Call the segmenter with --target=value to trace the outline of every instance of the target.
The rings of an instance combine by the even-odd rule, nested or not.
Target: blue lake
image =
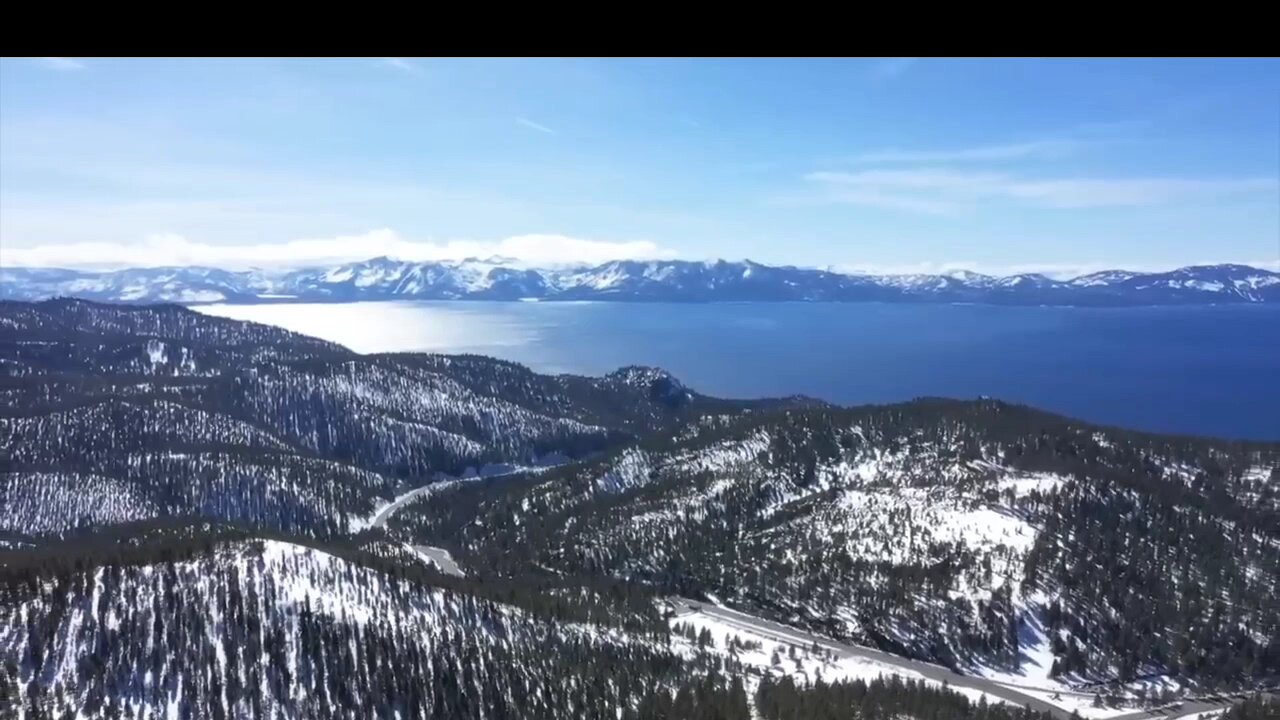
[[[386,302],[339,304],[216,305],[199,308],[202,312],[272,324],[338,342],[360,352],[419,351],[484,354],[521,362],[540,372],[601,374],[630,363],[664,367],[701,392],[730,397],[773,396],[800,393],[846,404],[892,402],[925,395],[969,398],[986,395],[1029,404],[1097,422],[1149,430],[1280,441],[1280,306],[1241,306],[1126,308],[1105,309],[942,305],[791,303],[657,304],[607,303]]]

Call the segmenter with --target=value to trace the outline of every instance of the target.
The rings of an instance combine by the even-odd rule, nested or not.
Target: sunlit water
[[[734,398],[801,393],[842,403],[891,402],[925,395],[969,398],[984,395],[1024,402],[1091,420],[1144,429],[1258,439],[1280,439],[1280,307],[1122,308],[1108,309],[878,304],[772,303],[673,304],[607,303],[386,302],[339,304],[216,305],[198,308],[207,313],[273,324],[343,344],[358,352],[413,351],[484,354],[525,363],[537,371],[600,374],[630,363],[663,366],[700,391]]]

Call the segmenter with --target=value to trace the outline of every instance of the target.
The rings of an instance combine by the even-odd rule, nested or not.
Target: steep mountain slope
[[[0,709],[24,708],[26,718],[94,717],[305,718],[401,717],[410,718],[620,718],[663,717],[654,710],[682,693],[703,717],[746,720],[744,687],[724,674],[736,669],[724,659],[669,636],[651,604],[638,625],[620,621],[634,614],[614,597],[565,597],[558,612],[529,591],[505,603],[486,598],[484,590],[442,586],[431,574],[352,547],[327,548],[246,537],[218,527],[148,528],[90,552],[66,546],[0,554],[0,605],[12,611],[0,615]],[[586,603],[611,603],[613,623],[571,621],[572,607]]]
[[[217,718],[539,718],[748,720],[752,707],[799,710],[795,693],[821,692],[828,686],[777,662],[765,672],[738,659],[755,651],[749,643],[720,647],[708,633],[670,632],[650,593],[614,583],[477,584],[437,575],[377,539],[321,544],[257,537],[230,526],[142,524],[98,534],[92,541],[51,543],[33,550],[0,551],[0,606],[10,611],[0,617],[0,710],[6,717]],[[844,714],[894,712],[894,717],[1050,720],[1048,715],[1010,706],[977,704],[934,683],[890,677],[835,686],[859,694],[844,705]]]
[[[103,272],[17,268],[0,269],[0,298],[31,300],[61,296],[120,302],[258,302],[282,300],[339,301],[406,299],[441,300],[580,300],[702,302],[720,301],[959,302],[1028,305],[1142,305],[1280,302],[1280,273],[1239,265],[1194,266],[1157,274],[1111,270],[1062,281],[1031,273],[998,278],[965,271],[944,274],[876,275],[807,268],[769,266],[754,262],[614,261],[595,266],[567,268],[531,268],[503,259],[415,263],[381,257],[361,262],[291,271],[227,271],[209,268],[145,268]]]
[[[720,401],[693,393],[662,372],[632,367],[602,378],[540,376],[514,364],[484,358],[417,355],[360,356],[337,346],[261,325],[212,318],[175,306],[128,307],[60,300],[34,304],[0,302],[0,530],[33,534],[160,515],[200,515],[313,535],[346,532],[402,487],[495,464],[518,465],[600,452],[713,408],[743,408],[756,404]]]
[[[518,572],[522,564],[573,574],[608,574],[686,594],[712,594],[743,609],[987,675],[1048,680],[1122,679],[1160,671],[1217,683],[1280,672],[1280,483],[1280,446],[1151,436],[1089,426],[1021,407],[992,402],[919,401],[895,407],[799,409],[703,420],[673,439],[629,447],[605,458],[518,480],[456,488],[406,506],[392,525],[412,540],[442,545],[481,571]]]

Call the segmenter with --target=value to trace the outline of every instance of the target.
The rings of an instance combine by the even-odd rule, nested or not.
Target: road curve
[[[485,476],[471,476],[459,478],[445,478],[411,490],[399,496],[386,506],[380,509],[370,521],[370,527],[382,528],[393,514],[403,506],[416,499],[465,483],[505,476],[525,471],[522,469],[509,472]]]
[[[838,642],[772,621],[756,617],[720,606],[679,598],[671,598],[672,603],[678,616],[701,614],[728,625],[782,642],[805,647],[817,646],[831,651],[842,657],[863,658],[917,673],[929,679],[953,686],[972,688],[1021,706],[1029,706],[1034,710],[1047,713],[1061,720],[1072,720],[1072,713],[1041,699],[1024,693],[1013,687],[980,677],[961,675],[940,665],[909,659],[872,648]],[[1233,699],[1219,702],[1205,700],[1189,701],[1177,707],[1152,710],[1141,710],[1109,717],[1108,720],[1152,720],[1180,718],[1200,712],[1221,709],[1237,701]]]
[[[370,523],[371,528],[384,528],[391,516],[403,506],[419,498],[466,483],[484,480],[490,480],[521,473],[542,471],[556,466],[540,466],[538,467],[521,467],[505,472],[486,475],[477,475],[458,478],[446,478],[409,491],[397,497],[390,503],[376,512]],[[463,578],[465,574],[446,549],[435,546],[405,544],[410,550],[423,557],[437,567],[441,572]]]
[[[420,487],[398,497],[389,504],[378,511],[370,522],[370,527],[377,528],[383,528],[390,516],[402,506],[419,497],[431,493],[438,489],[435,484]]]

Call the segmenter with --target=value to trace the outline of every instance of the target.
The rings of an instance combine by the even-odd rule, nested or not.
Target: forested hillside
[[[661,371],[632,367],[602,378],[537,375],[520,366],[487,358],[416,355],[359,356],[339,347],[267,326],[208,317],[175,306],[121,307],[58,299],[38,304],[0,302],[0,530],[32,535],[157,516],[191,515],[246,522],[307,535],[331,535],[352,529],[398,489],[496,464],[521,465],[590,455],[712,409],[736,410],[752,404],[720,401],[695,394]]]
[[[742,662],[754,642],[685,633],[675,596],[702,599],[833,638],[933,662],[1030,692],[1042,711],[1050,690],[1141,681],[1188,691],[1264,686],[1280,676],[1280,445],[1151,435],[1093,426],[1001,401],[921,399],[896,405],[840,408],[805,398],[744,401],[707,398],[658,368],[628,367],[598,378],[544,375],[491,357],[416,354],[365,355],[274,328],[204,316],[176,306],[119,306],[58,300],[0,303],[0,706],[0,717],[239,718],[609,718],[1036,717],[1018,706],[957,695],[924,675],[855,657],[805,666],[788,639],[794,662]],[[827,681],[809,673],[825,667],[845,674]]]
[[[407,506],[394,521],[405,536],[450,547],[478,568],[517,569],[526,563],[561,571],[641,580],[680,594],[709,594],[778,619],[976,672],[1031,673],[1081,680],[1120,679],[1165,672],[1226,685],[1280,670],[1280,447],[1153,436],[1087,426],[1035,410],[994,402],[923,401],[889,407],[785,410],[703,422],[673,439],[662,438],[618,451],[606,458],[507,483],[460,487]]]
[[[338,548],[334,551],[276,540],[251,539],[226,528],[153,528],[121,542],[116,551],[11,552],[0,556],[0,604],[9,609],[0,620],[0,649],[5,659],[0,695],[31,718],[93,717],[292,718],[403,717],[426,718],[663,718],[651,708],[681,699],[700,717],[745,720],[746,692],[723,658],[673,644],[651,606],[647,625],[569,622],[575,600],[555,612],[540,595],[516,594],[514,604],[495,602],[473,588],[449,589],[432,573]],[[627,618],[626,608],[614,602],[611,615]]]

